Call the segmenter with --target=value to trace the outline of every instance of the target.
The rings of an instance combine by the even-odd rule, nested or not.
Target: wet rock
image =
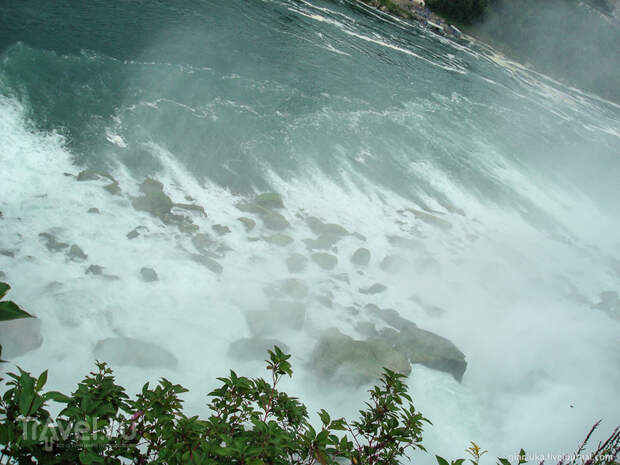
[[[317,217],[310,216],[306,218],[306,223],[313,233],[318,236],[322,235],[343,236],[349,235],[349,232],[345,228],[340,225],[332,223],[325,223]]]
[[[156,272],[153,268],[146,267],[142,267],[140,271],[141,276],[144,282],[154,282],[159,280],[158,276]]]
[[[305,256],[298,253],[291,254],[286,260],[286,264],[288,271],[292,273],[296,273],[304,271],[307,265],[308,260]]]
[[[13,250],[3,249],[1,250],[0,251],[0,255],[2,255],[10,258],[14,258],[15,257],[15,253]]]
[[[264,226],[268,229],[276,231],[281,231],[290,227],[290,223],[286,219],[285,217],[278,213],[270,210],[268,210],[263,213],[262,212],[260,216],[263,222]]]
[[[614,319],[620,321],[620,300],[618,292],[612,291],[607,291],[600,293],[600,301],[592,307],[601,310],[609,316]]]
[[[7,274],[2,271],[0,271],[0,280],[4,280],[7,279]]]
[[[188,211],[200,213],[199,214],[204,217],[208,217],[207,216],[206,212],[203,207],[198,205],[192,204],[177,203],[173,203],[173,207],[176,208],[182,209]]]
[[[384,285],[379,283],[376,283],[366,288],[361,288],[360,287],[359,292],[363,294],[370,295],[381,293],[386,291],[388,287]]]
[[[201,252],[204,252],[210,249],[216,243],[208,234],[204,233],[198,233],[193,236],[191,240],[192,243],[197,250]]]
[[[370,251],[366,248],[358,248],[354,253],[350,259],[351,263],[357,266],[367,266],[370,260],[371,256]]]
[[[101,175],[96,170],[92,169],[85,169],[79,173],[77,177],[77,181],[88,181],[97,180],[101,178]]]
[[[132,205],[137,210],[147,212],[156,217],[162,217],[163,215],[171,213],[171,210],[174,204],[173,203],[169,196],[164,193],[162,183],[148,177],[140,186],[140,190],[144,195],[140,197],[136,197],[132,199]]]
[[[88,209],[87,213],[92,214],[100,214],[100,210],[97,208],[93,207]]]
[[[107,192],[113,195],[120,195],[121,193],[121,189],[119,184],[115,179],[113,182],[103,187]]]
[[[374,324],[370,322],[364,321],[366,322],[361,322],[357,323],[356,328],[355,326],[356,331],[367,338],[376,338],[379,334]]]
[[[95,265],[93,264],[88,267],[85,273],[86,274],[92,274],[98,276],[102,275],[104,267],[103,266]]]
[[[216,274],[221,274],[223,271],[223,266],[219,263],[213,259],[203,255],[199,254],[191,254],[190,256],[193,261],[202,265],[211,271]]]
[[[270,236],[264,237],[264,240],[269,243],[274,245],[281,246],[287,246],[294,242],[293,238],[287,235],[278,233]]]
[[[131,240],[140,236],[140,234],[137,229],[136,227],[125,236],[130,240]]]
[[[88,256],[78,245],[74,244],[70,247],[70,248],[67,254],[67,255],[71,260],[76,261],[82,261],[87,260]]]
[[[69,244],[62,242],[58,241],[55,236],[49,233],[40,233],[39,236],[43,241],[47,249],[52,252],[59,252],[65,248],[69,247]]]
[[[41,332],[41,320],[34,318],[25,318],[16,320],[2,321],[0,324],[0,339],[2,347],[2,358],[7,359],[15,358],[37,349],[42,345],[43,339]]]
[[[356,340],[341,333],[336,328],[331,328],[323,333],[314,350],[311,357],[311,367],[318,375],[328,378],[335,378],[339,381],[357,385],[367,383],[381,376],[384,367],[405,375],[410,375],[411,367],[407,358],[401,353],[393,349],[390,344],[380,340],[368,340],[364,341]]]
[[[305,320],[306,312],[305,305],[299,302],[284,300],[274,300],[270,301],[268,310],[254,311],[245,313],[245,317],[251,332],[254,335],[265,335],[274,334],[283,329],[291,329],[298,330],[302,329]]]
[[[277,346],[285,352],[288,352],[288,346],[277,339],[257,337],[252,337],[250,338],[244,338],[234,341],[229,348],[228,355],[236,359],[250,361],[261,361],[268,357],[268,350],[273,350],[274,346]]]
[[[343,236],[340,235],[322,234],[316,239],[305,239],[304,242],[309,250],[318,249],[329,249],[342,239]]]
[[[367,304],[364,308],[367,313],[376,317],[382,320],[386,323],[399,331],[411,328],[417,328],[417,325],[403,317],[394,309],[382,309],[373,304]]]
[[[391,339],[395,349],[401,352],[408,357],[411,363],[417,363],[439,371],[450,373],[456,380],[460,382],[466,369],[467,365],[464,354],[449,340],[436,334],[430,332],[416,327],[409,327],[400,331],[395,337]]]
[[[215,224],[217,225],[213,225],[212,228],[217,234],[221,236],[227,234],[231,232],[230,228],[227,226],[226,226],[219,224]]]
[[[101,340],[97,343],[93,351],[95,358],[99,360],[108,362],[113,365],[130,366],[145,368],[165,368],[172,369],[176,367],[178,363],[177,359],[171,353],[155,344],[127,337],[113,337]]]
[[[338,262],[338,260],[336,256],[326,253],[318,252],[320,253],[313,253],[311,256],[312,261],[319,265],[322,269],[327,270],[331,270],[335,268]]]
[[[405,237],[397,236],[388,236],[388,240],[390,244],[396,247],[406,249],[415,250],[420,248],[421,244],[419,240]]]
[[[52,281],[47,284],[46,284],[44,288],[45,292],[53,293],[60,292],[64,287],[64,286],[61,282],[57,281]]]
[[[245,217],[241,217],[236,219],[242,223],[244,227],[246,232],[249,232],[253,230],[256,225],[255,221],[249,218]]]
[[[333,278],[339,281],[343,282],[347,284],[350,284],[350,280],[349,276],[345,273],[338,273],[340,274],[335,274],[334,273]]]
[[[271,192],[263,193],[258,195],[255,199],[255,204],[263,208],[284,208],[284,204],[282,198],[279,193]]]

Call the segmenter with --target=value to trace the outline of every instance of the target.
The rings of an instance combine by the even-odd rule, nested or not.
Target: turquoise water
[[[620,280],[619,201],[620,107],[596,97],[565,87],[468,39],[456,43],[352,1],[224,1],[90,2],[87,6],[31,1],[0,6],[0,164],[0,247],[16,251],[13,258],[0,254],[0,268],[14,286],[14,297],[42,319],[43,346],[15,360],[33,371],[49,366],[57,386],[67,389],[91,366],[95,341],[118,333],[156,341],[179,358],[179,367],[167,376],[200,390],[236,362],[226,355],[229,343],[250,334],[243,313],[267,305],[263,287],[289,275],[283,262],[291,252],[309,254],[302,240],[312,236],[303,219],[310,214],[364,235],[345,239],[332,251],[340,260],[334,273],[310,267],[301,276],[310,287],[307,320],[301,332],[282,329],[277,336],[290,346],[299,366],[299,382],[290,385],[317,407],[325,402],[343,414],[352,414],[364,397],[364,388],[332,386],[303,369],[320,330],[333,325],[360,339],[348,307],[370,303],[395,309],[421,326],[451,339],[466,354],[469,365],[462,384],[439,372],[416,366],[410,382],[420,406],[435,425],[427,434],[434,453],[461,454],[472,439],[499,455],[523,448],[541,453],[573,448],[594,421],[602,417],[609,428],[620,420],[616,396],[620,389],[618,320],[591,306],[603,291],[618,290]],[[192,249],[191,237],[130,206],[140,183],[147,175],[160,179],[174,202],[196,201],[209,216],[191,218],[201,231],[212,233],[213,224],[229,225],[231,233],[218,240],[231,250],[217,257],[225,269],[219,277],[187,258]],[[249,236],[235,219],[243,214],[232,205],[254,193],[273,190],[283,194],[293,244],[283,248],[259,240],[270,233],[260,225]],[[85,264],[47,250],[37,236],[49,231],[65,242],[79,244],[90,256]],[[68,176],[88,167],[109,171],[119,182],[121,195],[109,195],[98,182],[79,182]],[[372,250],[371,266],[360,273],[348,262],[353,250],[362,245]],[[119,366],[118,375],[131,385],[162,374]],[[102,265],[121,280],[107,283],[83,273],[89,264]],[[147,288],[136,273],[145,264],[157,270],[161,281]],[[357,289],[374,282],[386,283],[389,291],[376,297],[361,295]],[[397,254],[407,263],[393,273],[380,268],[382,258]],[[406,208],[432,213],[444,223],[425,222]],[[138,225],[149,229],[138,242],[125,235]],[[329,294],[334,306],[326,309],[314,297]],[[205,403],[198,393],[188,404],[198,409]],[[258,373],[261,363],[246,363],[240,368]],[[349,274],[349,286],[335,279],[334,274]],[[427,308],[442,307],[440,317]],[[95,206],[101,215],[85,214]]]

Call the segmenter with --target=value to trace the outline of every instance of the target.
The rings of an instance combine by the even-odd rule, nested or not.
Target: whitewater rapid
[[[181,64],[151,57],[162,49],[163,38],[146,55],[129,61],[86,49],[78,54],[54,52],[19,43],[3,51],[0,73],[0,248],[14,255],[0,255],[0,268],[13,288],[9,296],[41,320],[43,341],[40,348],[11,360],[31,373],[49,369],[50,388],[68,391],[93,367],[95,343],[109,337],[126,336],[156,343],[179,359],[177,369],[114,366],[118,379],[132,391],[163,376],[187,386],[186,412],[205,413],[206,395],[230,368],[248,375],[262,375],[262,362],[240,362],[227,355],[230,343],[251,335],[243,312],[267,306],[266,287],[290,276],[285,263],[291,253],[309,254],[304,240],[313,237],[304,219],[312,215],[356,233],[337,244],[338,265],[331,273],[311,264],[299,276],[310,288],[303,331],[281,330],[276,334],[292,351],[295,376],[281,386],[306,401],[311,412],[325,407],[335,415],[356,416],[369,386],[343,386],[315,376],[306,368],[319,331],[333,326],[358,339],[356,316],[346,309],[371,303],[395,310],[421,327],[450,339],[466,355],[468,366],[462,384],[446,374],[416,365],[408,381],[417,407],[434,423],[425,432],[428,455],[415,456],[424,463],[433,463],[433,454],[457,458],[473,440],[494,455],[506,456],[522,448],[540,454],[572,451],[596,420],[603,418],[605,431],[620,423],[619,321],[593,307],[602,292],[620,287],[619,186],[612,181],[620,163],[620,108],[566,87],[506,59],[479,44],[455,43],[350,2],[320,4],[257,1],[258,33],[299,41],[300,57],[324,56],[326,77],[315,82],[281,62],[234,62],[208,57],[205,62]],[[189,214],[194,224],[215,237],[226,250],[218,259],[224,270],[219,276],[190,258],[196,251],[190,236],[131,205],[147,175],[157,179],[174,202],[201,205],[208,215]],[[271,233],[260,223],[250,234],[236,218],[247,215],[234,206],[265,190],[281,193],[293,243],[283,248],[263,240]],[[47,249],[39,234],[48,232],[67,244],[77,244],[89,257],[83,262]],[[104,190],[107,180],[77,181],[75,176],[89,166],[108,171],[120,185],[120,196]],[[53,94],[53,85],[34,78],[27,63],[34,63],[74,89]],[[362,245],[372,252],[371,264],[361,272],[348,259]],[[404,260],[397,271],[385,271],[380,261],[395,254]],[[138,273],[143,266],[155,268],[160,281],[145,284]],[[387,292],[372,297],[357,291],[377,282],[387,285]],[[93,263],[120,279],[108,280],[85,273]],[[217,238],[212,226],[225,224],[231,232]],[[441,221],[427,221],[410,210],[427,212]],[[63,104],[73,108],[80,118],[64,113]],[[249,38],[243,35],[234,42],[240,49]],[[138,226],[139,238],[126,238]],[[299,29],[279,21],[283,15]]]

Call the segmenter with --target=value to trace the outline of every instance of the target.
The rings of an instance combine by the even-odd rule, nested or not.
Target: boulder
[[[84,274],[92,274],[98,276],[102,275],[104,267],[99,265],[91,264],[87,269]]]
[[[268,358],[268,350],[273,350],[274,346],[277,346],[285,352],[288,352],[288,346],[277,339],[257,337],[251,337],[249,338],[242,338],[235,341],[231,344],[228,351],[228,355],[236,359],[250,361],[261,361]]]
[[[77,245],[73,244],[67,253],[67,255],[71,260],[76,261],[83,261],[87,259],[88,259],[88,255]]]
[[[194,246],[199,252],[203,253],[210,249],[216,242],[208,234],[204,233],[196,233],[191,239],[191,241]]]
[[[200,216],[207,217],[206,211],[205,211],[203,207],[198,205],[192,204],[178,203],[174,203],[172,207],[177,208],[184,210],[194,212],[196,212],[200,214]]]
[[[178,363],[177,359],[171,353],[155,344],[128,337],[113,337],[101,340],[97,343],[93,351],[95,358],[99,360],[108,362],[113,365],[132,366],[143,368],[165,368],[172,369],[176,367]]]
[[[383,372],[384,367],[408,376],[412,370],[407,357],[392,348],[390,344],[381,340],[375,339],[363,341],[354,339],[340,332],[334,328],[330,328],[322,334],[312,354],[310,363],[311,369],[321,376],[356,385],[368,383],[380,377]]]
[[[410,326],[403,329],[395,336],[389,339],[394,345],[395,349],[407,356],[411,363],[418,363],[433,369],[450,373],[456,380],[460,382],[466,369],[467,365],[464,354],[450,341],[443,337],[428,331],[415,327]]]
[[[337,257],[328,253],[318,252],[320,253],[314,253],[311,255],[311,259],[324,270],[331,270],[335,268],[338,262]]]
[[[217,225],[213,225],[212,228],[217,234],[221,236],[227,234],[231,232],[230,228],[227,226],[219,224],[215,224]]]
[[[58,241],[54,235],[49,233],[44,232],[39,234],[39,237],[43,240],[44,244],[48,250],[55,253],[60,251],[70,246],[68,243]]]
[[[144,267],[140,269],[140,274],[144,282],[154,282],[159,280],[158,276],[156,272],[153,268],[145,267]]]
[[[284,208],[284,204],[281,195],[277,193],[273,192],[263,193],[258,195],[254,200],[255,204],[263,208],[271,209],[272,208]]]
[[[263,222],[264,226],[268,229],[276,231],[281,231],[290,227],[290,224],[283,215],[280,214],[271,210],[266,210],[263,212],[261,212],[260,216]]]
[[[249,232],[253,230],[256,225],[256,222],[252,219],[245,217],[241,217],[236,219],[242,223],[244,227],[246,232]]]
[[[100,214],[100,210],[98,208],[94,207],[88,209],[87,213],[92,214]]]
[[[353,254],[350,259],[351,263],[357,266],[367,266],[370,260],[371,256],[370,251],[366,248],[358,248]]]
[[[376,283],[366,288],[361,288],[360,287],[359,292],[363,294],[370,295],[381,293],[386,291],[388,287],[384,285],[379,283]]]
[[[337,236],[341,237],[346,236],[350,234],[345,228],[340,225],[333,223],[325,223],[318,218],[311,216],[306,218],[306,223],[313,233],[318,236],[322,235]]]
[[[21,356],[38,348],[42,345],[43,339],[41,332],[41,321],[37,318],[24,318],[20,319],[0,322],[0,342],[2,346],[2,358],[9,359]]]
[[[191,254],[190,256],[193,261],[202,265],[211,271],[216,274],[221,274],[223,271],[223,266],[219,263],[211,258],[201,254]]]
[[[136,197],[132,199],[132,205],[136,210],[148,212],[152,215],[160,218],[169,213],[174,205],[169,196],[164,193],[162,183],[148,177],[140,186],[140,190],[144,195],[140,197]]]
[[[251,332],[254,335],[265,335],[274,334],[283,329],[291,329],[298,330],[302,329],[305,320],[306,312],[305,305],[299,302],[286,300],[272,300],[269,304],[268,310],[246,312],[245,317]]]
[[[283,247],[289,245],[294,242],[293,238],[287,235],[278,233],[262,238],[267,242],[271,244]]]
[[[309,250],[316,249],[328,249],[330,248],[342,239],[342,235],[325,234],[321,234],[318,238],[314,239],[305,239],[304,242]]]
[[[286,259],[286,265],[289,272],[294,273],[298,273],[304,271],[308,263],[308,259],[303,255],[298,253],[294,253]]]

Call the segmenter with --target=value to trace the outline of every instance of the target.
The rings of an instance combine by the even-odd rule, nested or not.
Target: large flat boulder
[[[166,350],[153,343],[127,337],[111,337],[99,341],[96,345],[93,351],[94,355],[98,360],[108,362],[113,365],[132,366],[143,368],[165,368],[172,369],[176,367],[178,362],[175,356]]]

